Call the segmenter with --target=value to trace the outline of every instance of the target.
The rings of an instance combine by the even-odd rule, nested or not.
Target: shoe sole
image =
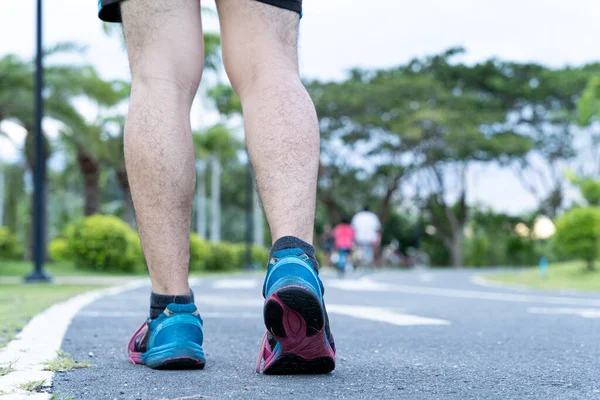
[[[192,342],[186,342],[182,343],[173,343],[155,348],[143,354],[143,364],[154,369],[203,369],[205,365],[205,361],[204,354],[201,347],[197,344]]]
[[[306,374],[326,374],[335,369],[335,358],[334,353],[324,334],[324,310],[321,302],[310,290],[297,286],[290,286],[279,289],[269,297],[264,308],[264,320],[268,331],[274,336],[281,348],[269,357],[265,362],[263,373],[275,375]]]

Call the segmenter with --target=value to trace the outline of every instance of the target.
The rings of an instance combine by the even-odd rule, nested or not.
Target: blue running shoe
[[[335,367],[335,345],[329,326],[328,318],[323,299],[323,285],[307,255],[299,248],[281,250],[273,254],[269,264],[263,290],[265,298],[264,319],[267,331],[263,340],[255,369],[260,372],[261,364],[264,360],[263,374],[322,374],[331,372]]]
[[[128,354],[131,361],[135,364],[142,364],[154,369],[172,369],[203,368],[205,364],[205,356],[202,348],[203,338],[203,331],[202,320],[197,309],[194,304],[177,304],[173,303],[168,305],[162,314],[154,320],[148,319],[134,334],[128,343]]]

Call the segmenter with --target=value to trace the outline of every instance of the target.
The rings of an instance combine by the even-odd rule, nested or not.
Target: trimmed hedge
[[[58,261],[73,260],[77,268],[98,271],[131,272],[143,266],[145,261],[139,237],[131,227],[117,217],[109,216],[95,215],[68,226],[61,237],[53,240],[49,246],[49,253],[53,260]],[[190,235],[190,271],[194,272],[203,271],[224,271],[239,270],[243,268],[245,264],[246,249],[245,244],[224,242],[212,243],[202,239],[195,234]],[[267,262],[268,252],[266,248],[258,246],[252,246],[252,261],[254,265],[264,268]]]
[[[260,246],[254,245],[252,248],[252,261],[255,266],[260,266],[260,268],[266,269],[268,261],[269,254],[269,250],[267,248]]]
[[[69,250],[69,244],[67,240],[63,238],[56,238],[49,243],[48,247],[48,251],[50,258],[54,261],[58,262],[65,261],[69,261],[73,259],[73,257]]]
[[[22,259],[24,255],[24,251],[23,247],[19,242],[15,234],[6,227],[0,226],[0,260],[17,260]]]
[[[218,243],[210,243],[210,254],[206,262],[206,269],[209,271],[223,271],[240,269],[244,265],[239,263],[239,252],[237,251],[235,246],[228,243],[220,242]]]
[[[139,248],[139,242],[134,239],[136,235],[128,224],[116,217],[95,215],[84,219],[74,225],[67,238],[68,252],[72,254],[76,268],[98,271],[110,271],[133,272],[140,261],[141,248]]]
[[[206,270],[206,264],[211,255],[211,250],[210,243],[202,239],[196,234],[191,234],[190,241],[190,271],[199,271]]]

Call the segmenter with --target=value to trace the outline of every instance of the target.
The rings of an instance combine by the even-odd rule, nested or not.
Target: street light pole
[[[37,0],[36,64],[35,83],[35,157],[34,190],[33,225],[34,233],[33,237],[34,241],[34,263],[35,267],[34,271],[24,278],[28,282],[48,282],[52,279],[44,273],[43,269],[45,258],[45,250],[46,245],[45,240],[45,174],[46,167],[44,153],[44,137],[42,129],[42,120],[44,115],[42,94],[43,90],[43,58],[42,27],[42,0]]]

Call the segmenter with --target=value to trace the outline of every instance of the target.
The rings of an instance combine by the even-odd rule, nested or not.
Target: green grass
[[[73,360],[68,353],[59,352],[59,356],[55,359],[47,362],[44,366],[44,370],[49,371],[57,372],[58,371],[70,371],[75,368],[90,368],[92,365],[86,362],[78,362]]]
[[[81,293],[101,287],[102,286],[78,285],[32,284],[0,284],[0,322],[0,348],[6,345],[9,341],[13,339],[17,332],[22,329],[31,318],[51,305],[64,300]]]
[[[61,262],[59,263],[46,263],[45,268],[50,275],[55,277],[70,276],[130,276],[134,277],[139,276],[149,276],[145,265],[138,266],[134,272],[104,271],[100,272],[76,268],[72,262]],[[0,261],[0,277],[23,277],[33,270],[32,262],[15,261]],[[242,274],[248,272],[241,269],[235,270],[211,271],[192,271],[189,276],[216,276]],[[264,274],[264,271],[256,271]]]
[[[8,366],[2,367],[0,367],[0,377],[7,375],[9,373],[14,371],[14,370],[11,363],[9,363]]]
[[[46,380],[37,380],[33,381],[29,381],[24,383],[20,385],[19,386],[20,389],[31,392],[36,392],[40,390],[44,385],[46,382]]]
[[[71,396],[66,398],[59,397],[59,395],[58,393],[54,393],[50,399],[51,400],[73,400],[73,396],[72,398]]]
[[[113,276],[117,275],[122,276],[130,276],[147,275],[147,271],[144,266],[139,268],[134,272],[130,273],[126,273],[115,271],[100,272],[81,269],[77,269],[72,262],[62,262],[58,263],[49,263],[44,266],[50,275],[55,276]],[[29,273],[33,267],[31,262],[13,261],[0,261],[0,276],[13,276],[22,277]]]
[[[529,268],[518,271],[502,273],[486,277],[493,281],[506,283],[523,285],[539,289],[573,289],[591,291],[600,291],[600,268],[593,271],[586,270],[584,262],[569,262],[565,263],[551,264],[548,268],[547,276],[544,278],[540,277],[539,268]]]

